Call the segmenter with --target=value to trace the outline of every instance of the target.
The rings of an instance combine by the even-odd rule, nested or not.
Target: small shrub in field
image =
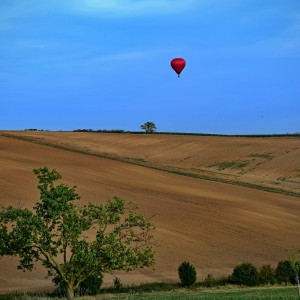
[[[244,263],[235,267],[232,274],[231,279],[232,283],[237,284],[248,286],[255,286],[259,284],[259,274],[255,266],[254,266],[250,263]]]
[[[115,277],[113,281],[114,287],[117,291],[120,291],[122,287],[121,279],[119,277]]]
[[[259,280],[261,284],[275,284],[276,280],[275,276],[275,272],[273,268],[268,264],[269,265],[264,265],[260,268],[259,275]]]
[[[206,278],[204,280],[204,286],[207,287],[212,287],[216,285],[216,281],[212,274],[208,274]]]
[[[295,275],[295,271],[294,271],[290,262],[291,261],[285,260],[279,262],[275,271],[276,278],[278,282],[278,283],[282,284],[283,283],[287,284],[290,283],[294,284],[296,282]]]
[[[188,262],[184,261],[185,262],[182,262],[178,268],[178,273],[181,283],[181,285],[185,287],[189,287],[196,283],[197,278],[197,274],[196,270],[193,265]]]
[[[156,282],[152,283],[149,283],[141,284],[138,286],[133,286],[129,287],[129,290],[126,290],[126,288],[123,288],[124,291],[127,291],[127,293],[147,293],[157,291],[155,292],[164,291],[172,291],[178,287],[179,286],[170,283],[160,282]]]

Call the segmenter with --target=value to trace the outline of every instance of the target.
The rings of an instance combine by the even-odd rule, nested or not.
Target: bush
[[[75,295],[81,296],[88,295],[95,295],[100,293],[101,288],[103,281],[103,275],[101,274],[99,275],[94,275],[89,277],[85,280],[79,284],[79,287],[75,289]],[[56,276],[53,281],[57,287],[57,288],[54,294],[61,297],[61,296],[65,297],[66,295],[66,291],[65,282],[61,280],[61,278],[57,276]]]
[[[259,273],[259,280],[261,284],[275,284],[276,281],[275,276],[275,272],[273,268],[269,264],[267,265],[263,265],[260,270]]]
[[[259,274],[255,266],[254,266],[250,263],[244,263],[235,267],[232,274],[231,279],[232,283],[237,284],[248,286],[255,286],[259,284]]]
[[[206,278],[204,280],[204,286],[207,287],[212,287],[216,285],[216,281],[212,274],[208,274]]]
[[[199,286],[210,287],[215,287],[224,286],[230,283],[230,278],[229,280],[228,276],[223,276],[215,278],[212,274],[208,274],[206,278],[205,278],[203,282],[199,283]]]
[[[178,268],[178,273],[181,283],[181,285],[185,287],[189,287],[196,283],[197,277],[197,273],[193,265],[188,262],[184,261],[185,262],[182,262]]]
[[[294,271],[290,262],[291,261],[285,260],[279,262],[275,271],[276,278],[278,282],[278,283],[282,284],[283,283],[287,284],[290,283],[295,284],[296,282],[295,275],[295,271]]]
[[[119,277],[115,277],[113,281],[114,287],[117,291],[120,291],[122,287],[121,279]]]

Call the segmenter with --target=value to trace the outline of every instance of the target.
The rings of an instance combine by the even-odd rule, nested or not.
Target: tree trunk
[[[74,298],[74,288],[69,286],[68,284],[66,288],[67,292],[67,299],[69,300],[73,300]]]
[[[298,296],[300,299],[300,288],[299,277],[300,276],[296,275],[296,279],[298,288]]]

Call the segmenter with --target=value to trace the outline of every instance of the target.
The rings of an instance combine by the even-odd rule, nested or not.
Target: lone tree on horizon
[[[141,129],[144,130],[145,130],[146,133],[154,133],[156,130],[156,126],[154,122],[145,122],[145,123],[141,125]]]
[[[137,207],[131,203],[127,204],[121,199],[116,197],[107,201],[103,204],[97,205],[92,203],[82,206],[76,206],[73,202],[80,199],[74,188],[64,184],[54,185],[54,182],[62,178],[56,170],[50,170],[46,167],[33,170],[39,181],[38,188],[40,192],[40,201],[35,204],[32,211],[26,208],[0,207],[0,256],[15,256],[20,258],[18,268],[24,271],[33,269],[35,262],[40,261],[47,270],[49,277],[57,278],[65,284],[68,300],[74,299],[74,291],[87,277],[117,270],[124,270],[128,271],[150,266],[154,263],[154,252],[151,242],[154,225],[137,212]]]

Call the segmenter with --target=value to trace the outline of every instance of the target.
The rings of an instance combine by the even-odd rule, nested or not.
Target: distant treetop
[[[156,126],[154,122],[147,122],[141,125],[141,127],[142,130],[145,130],[146,133],[154,133],[156,130]]]

